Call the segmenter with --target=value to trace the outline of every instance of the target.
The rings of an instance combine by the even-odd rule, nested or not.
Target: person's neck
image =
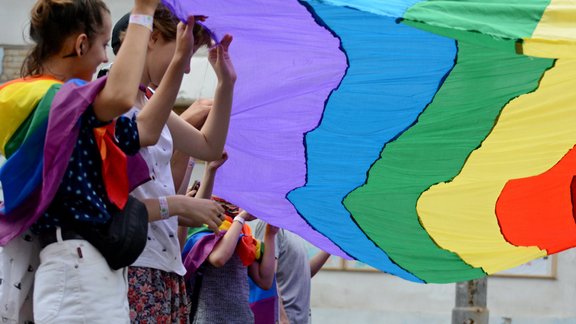
[[[150,85],[151,81],[151,79],[149,75],[147,67],[145,65],[145,67],[142,74],[140,84],[147,87],[148,86]]]
[[[140,83],[140,86],[143,87],[143,91],[139,91],[138,93],[135,107],[139,109],[143,109],[142,108],[145,104],[147,100],[146,97],[145,92],[146,86],[147,88],[150,83],[150,76],[149,78],[146,68],[143,72]]]
[[[70,62],[65,62],[64,60],[57,58],[51,58],[46,61],[42,66],[43,71],[43,75],[49,76],[64,82],[70,79],[74,76],[70,66]]]

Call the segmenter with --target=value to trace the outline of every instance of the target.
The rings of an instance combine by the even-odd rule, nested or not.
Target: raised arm
[[[174,112],[169,118],[168,123],[173,137],[174,145],[176,149],[195,157],[203,160],[210,161],[218,159],[223,151],[228,131],[236,73],[228,53],[228,49],[233,38],[229,35],[225,35],[220,44],[209,50],[209,60],[213,67],[218,78],[218,83],[215,93],[213,106],[200,132],[180,118]]]
[[[324,251],[319,251],[310,261],[310,265],[311,277],[314,277],[330,257],[330,254]]]
[[[228,154],[226,152],[222,152],[220,158],[220,159],[207,163],[203,178],[200,184],[201,184],[195,197],[201,198],[210,199],[212,195],[215,178],[216,173],[219,168],[226,162],[228,158]]]
[[[249,266],[248,272],[253,281],[261,288],[267,290],[272,287],[276,267],[275,248],[275,237],[278,231],[277,227],[267,224],[266,231],[264,238],[264,253],[261,262],[255,262]]]
[[[242,230],[243,224],[239,221],[235,220],[219,242],[215,246],[208,258],[209,263],[216,267],[220,267],[227,263],[234,253]],[[245,220],[249,215],[247,212],[243,211],[236,217],[241,217]]]
[[[124,43],[110,72],[106,84],[102,90],[97,96],[93,104],[95,114],[98,119],[102,121],[109,121],[127,112],[135,103],[138,91],[138,87],[143,73],[146,58],[147,46],[151,31],[144,26],[137,24],[129,24]],[[160,0],[137,0],[131,14],[152,16]]]
[[[189,72],[190,66],[190,62],[194,47],[194,37],[193,33],[194,17],[190,17],[186,24],[179,23],[177,31],[176,48],[174,55],[154,95],[149,102],[147,102],[137,116],[137,122],[141,146],[145,146],[154,145],[158,140],[161,132],[168,118],[172,114],[172,109],[176,99],[184,74]],[[124,48],[125,44],[121,46]]]
[[[225,163],[228,157],[226,153],[223,153],[221,159],[214,161],[208,163],[201,184],[199,189],[198,187],[198,192],[193,196],[196,198],[191,198],[201,201],[208,201],[212,203],[217,203],[209,198],[211,198],[215,175],[219,167]],[[188,227],[197,227],[198,225],[194,226],[186,215],[179,215],[179,222],[178,236],[181,243],[185,242],[188,230]]]
[[[198,99],[179,116],[197,129],[200,129],[204,123],[213,103],[213,100],[203,99]],[[182,187],[183,182],[187,185],[189,181],[189,174],[187,172],[191,156],[175,149],[171,161],[171,166],[174,185],[176,190]],[[180,194],[186,194],[184,192]]]

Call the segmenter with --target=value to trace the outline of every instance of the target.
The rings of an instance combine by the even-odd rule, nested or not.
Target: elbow
[[[141,147],[145,147],[154,145],[158,142],[159,138],[159,133],[158,136],[154,136],[153,134],[149,134],[150,132],[143,131],[139,131],[140,145]]]
[[[265,290],[268,290],[272,288],[272,283],[263,285],[262,286],[261,288]]]
[[[214,152],[210,152],[205,156],[203,158],[204,160],[209,162],[218,160],[223,157],[222,156],[223,148],[220,150],[214,150]]]
[[[273,280],[271,277],[270,279],[264,280],[263,280],[260,282],[258,284],[259,287],[265,290],[268,290],[272,288],[273,284]]]
[[[208,259],[208,260],[212,266],[216,267],[214,268],[219,268],[225,265],[227,261],[226,259],[218,255],[210,255]]]
[[[116,108],[114,109],[119,112],[119,116],[129,111],[135,104],[135,97],[124,95],[120,93],[114,93],[107,101],[109,102],[111,107],[112,106]]]
[[[127,97],[123,97],[125,98],[118,98],[118,103],[119,109],[123,111],[123,113],[126,113],[127,112],[135,106],[135,101],[133,98],[132,100]]]
[[[94,107],[97,118],[102,121],[109,121],[126,113],[134,106],[134,100],[130,100],[125,97],[123,98],[116,95],[112,95],[102,94],[95,104]]]

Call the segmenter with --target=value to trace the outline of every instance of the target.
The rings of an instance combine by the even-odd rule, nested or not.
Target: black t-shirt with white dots
[[[106,224],[110,218],[109,210],[116,208],[109,200],[104,185],[102,174],[102,163],[98,147],[95,140],[93,129],[106,125],[110,122],[102,122],[97,119],[91,105],[79,120],[81,124],[78,139],[76,143],[63,178],[54,199],[46,211],[32,227],[32,231],[38,233],[53,229],[57,226],[65,228],[74,228],[74,222],[89,222],[93,224]],[[127,117],[119,117],[116,122],[115,133],[118,147],[127,155],[134,155],[139,151],[140,147],[138,131],[136,121]]]

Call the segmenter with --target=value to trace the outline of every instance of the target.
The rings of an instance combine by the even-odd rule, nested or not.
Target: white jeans
[[[106,324],[129,323],[129,308],[127,296],[128,289],[127,274],[127,269],[112,270],[98,250],[85,240],[62,240],[59,228],[57,232],[58,242],[47,245],[40,253],[40,265],[35,274],[33,301],[35,323],[39,324],[50,323],[101,323]]]

